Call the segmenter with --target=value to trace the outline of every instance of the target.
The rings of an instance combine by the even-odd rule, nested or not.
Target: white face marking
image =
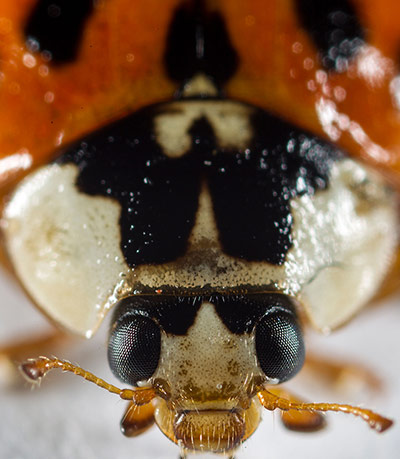
[[[252,111],[250,107],[233,102],[225,101],[205,100],[203,101],[194,101],[170,103],[169,106],[170,111],[161,114],[155,117],[155,129],[157,141],[167,156],[172,158],[184,155],[190,148],[192,144],[192,139],[189,133],[190,128],[195,121],[203,117],[208,120],[217,138],[218,145],[223,148],[246,148],[250,141],[253,134],[251,126],[249,122],[249,116]]]
[[[37,304],[51,317],[65,327],[76,333],[89,335],[99,324],[116,288],[121,281],[120,274],[128,270],[119,247],[119,219],[120,209],[118,203],[102,197],[94,197],[79,193],[75,186],[78,169],[72,165],[61,166],[54,165],[41,169],[32,175],[20,186],[5,210],[3,218],[3,226],[8,250],[18,274],[24,285]]]
[[[157,370],[153,377],[162,379],[168,382],[171,389],[171,402],[176,403],[179,409],[204,409],[223,409],[230,410],[238,407],[240,402],[248,400],[246,389],[253,377],[265,377],[258,365],[256,355],[254,337],[246,334],[236,335],[230,332],[220,319],[211,303],[204,302],[199,310],[194,323],[185,336],[169,335],[162,335],[161,359]]]

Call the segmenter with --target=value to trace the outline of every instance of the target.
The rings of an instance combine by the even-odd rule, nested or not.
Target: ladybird
[[[346,323],[377,294],[395,263],[398,246],[399,114],[399,87],[396,65],[400,35],[395,18],[400,7],[393,2],[288,0],[283,2],[182,0],[131,2],[125,0],[81,1],[79,6],[65,0],[25,0],[0,4],[0,182],[4,199],[1,222],[5,253],[4,262],[38,308],[64,331],[91,339],[108,314],[111,318],[106,356],[112,373],[126,388],[120,388],[67,361],[56,358],[39,357],[22,362],[21,371],[30,381],[39,382],[48,371],[56,368],[72,372],[130,402],[121,426],[126,436],[137,436],[156,423],[163,434],[179,446],[181,457],[198,451],[232,456],[257,429],[263,410],[289,412],[284,421],[290,429],[317,430],[324,424],[318,412],[339,411],[358,416],[380,433],[391,427],[392,421],[368,409],[333,403],[304,403],[279,387],[302,369],[307,355],[304,332],[309,326],[326,334]]]

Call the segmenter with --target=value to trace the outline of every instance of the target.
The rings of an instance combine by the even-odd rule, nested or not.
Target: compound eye
[[[161,347],[161,336],[160,327],[150,318],[144,316],[131,314],[123,317],[118,321],[111,330],[108,348],[108,359],[110,367],[114,375],[123,382],[132,385],[136,385],[138,381],[147,380],[154,374],[159,362]]]
[[[268,378],[277,379],[279,383],[286,381],[294,376],[301,368],[304,362],[305,352],[301,329],[294,314],[288,311],[276,310],[262,317],[256,326],[255,339],[257,357],[262,370]]]

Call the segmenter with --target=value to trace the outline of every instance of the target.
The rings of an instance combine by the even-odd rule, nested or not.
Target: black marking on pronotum
[[[84,26],[89,16],[93,9],[93,0],[81,0],[77,1],[65,0],[38,0],[27,21],[25,28],[25,34],[27,38],[28,46],[35,51],[39,50],[50,52],[53,64],[64,64],[74,60],[77,54],[81,39]]]
[[[187,2],[176,10],[169,28],[164,58],[167,71],[170,78],[182,84],[196,74],[201,72],[212,78],[219,87],[232,76],[236,70],[238,62],[236,53],[231,43],[222,17],[216,12],[207,12],[201,0],[192,2]]]
[[[281,311],[296,316],[294,302],[287,296],[279,293],[247,295],[229,295],[216,293],[211,295],[187,296],[172,296],[149,295],[128,297],[120,301],[116,307],[111,323],[113,328],[118,320],[125,320],[127,315],[143,315],[156,321],[167,334],[185,335],[194,323],[197,314],[202,304],[206,301],[214,305],[217,314],[229,331],[235,334],[251,333],[254,327],[260,319],[268,313]]]
[[[327,187],[332,163],[342,157],[342,153],[330,144],[272,115],[253,107],[251,121],[255,135],[246,149],[220,148],[210,123],[206,118],[195,120],[189,131],[192,138],[192,146],[186,154],[177,158],[168,158],[157,143],[153,128],[154,117],[170,110],[170,104],[161,104],[143,109],[126,118],[95,133],[71,148],[58,159],[58,163],[74,163],[81,169],[76,182],[79,190],[90,195],[99,195],[116,199],[121,205],[120,227],[121,233],[121,249],[128,265],[132,267],[145,264],[160,264],[175,260],[185,254],[190,234],[195,222],[201,184],[206,183],[211,195],[222,250],[229,255],[250,261],[264,261],[278,265],[283,264],[287,253],[292,245],[291,231],[293,223],[290,206],[290,199],[303,194],[312,194]],[[210,98],[206,103],[214,103]]]
[[[303,27],[307,30],[319,51],[321,55],[323,65],[328,69],[340,72],[346,70],[348,66],[348,61],[354,57],[365,40],[365,32],[358,17],[354,6],[351,0],[296,0],[295,3],[300,21]]]

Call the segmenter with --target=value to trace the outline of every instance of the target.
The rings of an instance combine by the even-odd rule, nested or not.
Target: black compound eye
[[[256,326],[255,339],[257,357],[262,370],[268,378],[276,379],[280,382],[286,381],[295,375],[301,368],[304,362],[305,353],[304,344],[300,327],[295,316],[291,312],[279,310],[276,310],[264,316]]]
[[[150,318],[143,316],[130,314],[121,318],[112,329],[110,335],[108,349],[108,359],[110,367],[114,375],[123,382],[134,386],[139,381],[148,379],[154,374],[159,362],[161,346],[161,334],[159,326]]]

